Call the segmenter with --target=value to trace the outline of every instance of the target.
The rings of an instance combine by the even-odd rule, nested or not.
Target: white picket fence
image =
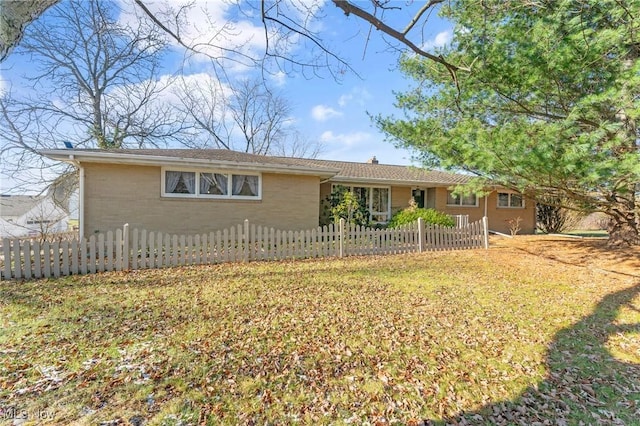
[[[469,215],[449,215],[455,222],[455,226],[458,227],[463,227],[469,225]]]
[[[85,238],[41,243],[37,240],[3,239],[0,251],[0,280],[56,277],[99,272],[159,268],[172,266],[260,260],[272,260],[390,254],[439,250],[450,250],[488,247],[488,233],[487,219],[459,227],[452,228],[425,224],[421,219],[417,222],[397,229],[372,229],[342,222],[305,231],[284,231],[251,224],[247,221],[234,227],[205,234],[182,236],[136,229],[130,230],[128,224],[118,230]]]

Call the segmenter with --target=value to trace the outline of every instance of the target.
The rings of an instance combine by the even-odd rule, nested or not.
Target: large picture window
[[[163,186],[162,195],[168,197],[191,197],[214,198],[257,199],[261,198],[261,176],[256,174],[240,174],[216,172],[170,170],[163,170]]]
[[[478,197],[474,194],[462,195],[456,194],[452,191],[448,191],[447,196],[447,206],[473,207],[478,207]]]
[[[498,207],[503,208],[524,208],[525,206],[524,199],[522,195],[518,193],[502,192],[498,192]]]
[[[351,186],[340,184],[334,184],[331,190],[340,192],[348,190],[354,193],[363,203],[367,208],[370,214],[370,221],[378,223],[384,223],[389,221],[391,216],[390,205],[390,187]]]

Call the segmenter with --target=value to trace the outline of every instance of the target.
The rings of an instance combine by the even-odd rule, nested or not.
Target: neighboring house
[[[8,238],[30,236],[49,235],[55,233],[67,231],[69,218],[69,214],[62,207],[58,206],[50,196],[46,195],[37,196],[19,195],[0,195],[0,238]]]
[[[451,194],[451,188],[468,180],[469,176],[405,166],[379,164],[374,158],[365,163],[265,156],[222,150],[158,149],[122,150],[43,150],[46,157],[75,164],[80,168],[80,232],[85,236],[118,228],[127,222],[131,227],[163,232],[193,234],[226,228],[248,219],[251,223],[289,230],[309,229],[317,226],[324,211],[324,201],[337,186],[348,187],[367,202],[373,222],[387,222],[396,211],[407,207],[412,197],[420,206],[429,207],[454,215],[468,215],[471,222],[488,215],[490,230],[509,232],[508,220],[521,217],[521,233],[533,233],[535,229],[535,204],[518,194],[507,190],[495,190],[486,197],[467,196],[459,197]]]

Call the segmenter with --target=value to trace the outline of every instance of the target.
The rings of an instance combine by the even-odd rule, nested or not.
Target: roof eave
[[[464,183],[459,181],[445,182],[439,182],[424,180],[399,180],[375,178],[334,176],[329,180],[334,183],[356,183],[380,185],[393,186],[407,186],[426,187],[424,186],[433,187],[448,187]]]
[[[340,172],[336,169],[318,168],[265,164],[250,162],[242,162],[208,159],[200,159],[184,157],[173,157],[99,151],[94,152],[65,150],[44,150],[39,152],[48,158],[73,164],[84,163],[127,164],[133,165],[156,166],[169,166],[173,165],[183,167],[215,167],[225,171],[246,170],[284,174],[317,176],[323,179],[328,179]]]

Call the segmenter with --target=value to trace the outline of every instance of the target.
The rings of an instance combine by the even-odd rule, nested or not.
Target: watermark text
[[[16,407],[0,407],[0,420],[12,420],[37,421],[54,420],[55,416],[55,411],[48,409],[23,409]]]

